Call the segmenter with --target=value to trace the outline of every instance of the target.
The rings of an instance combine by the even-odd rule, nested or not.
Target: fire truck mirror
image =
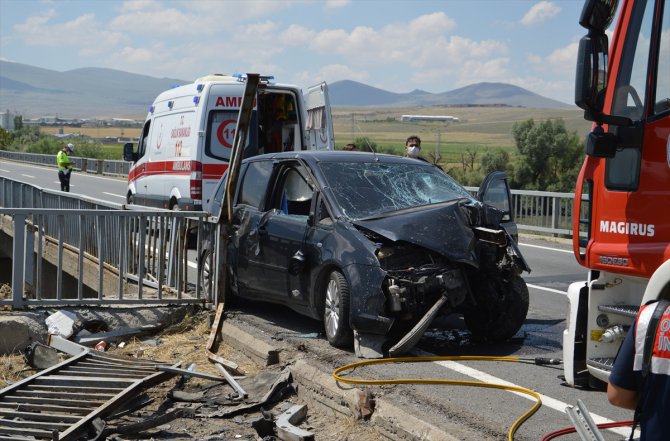
[[[586,0],[580,18],[579,24],[587,29],[603,33],[611,24],[616,12],[618,4],[618,0]]]
[[[581,39],[579,45],[577,60],[575,92],[575,101],[576,105],[585,110],[585,117],[591,120],[597,119],[597,115],[601,114],[604,98],[604,93],[607,83],[608,38],[605,34],[594,34],[589,31],[589,34]]]

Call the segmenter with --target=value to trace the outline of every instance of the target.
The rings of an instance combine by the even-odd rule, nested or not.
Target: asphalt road
[[[575,263],[570,242],[521,236],[521,249],[533,272],[523,275],[530,288],[530,310],[525,324],[511,341],[503,344],[485,345],[472,341],[460,317],[453,317],[430,328],[414,351],[415,355],[507,355],[527,358],[542,357],[561,358],[562,333],[567,309],[566,291],[570,283],[586,279],[586,270]],[[563,409],[582,399],[598,423],[632,419],[632,413],[610,406],[603,391],[576,389],[564,386],[561,367],[519,363],[443,361],[419,364],[391,364],[357,370],[356,375],[378,378],[437,378],[512,384],[532,389],[542,394],[543,406],[518,432],[515,440],[538,440],[551,431],[572,426]],[[400,405],[412,409],[438,426],[448,420],[481,433],[481,439],[504,439],[507,430],[533,403],[528,398],[505,391],[467,387],[412,385],[379,388],[375,393],[395,398]],[[267,332],[294,334],[309,334],[321,331],[320,324],[281,307],[268,308],[248,304],[244,313],[258,317],[258,326],[267,327]],[[126,186],[124,180],[75,172],[72,179],[71,192],[119,203],[123,202]],[[45,188],[59,189],[56,169],[0,161],[0,174]],[[305,340],[305,345],[314,345],[314,350],[331,351],[324,339]],[[628,434],[628,429],[604,431],[607,440],[621,439]],[[351,351],[343,351],[332,358],[343,364],[356,360]],[[577,435],[569,435],[560,440],[578,440]]]

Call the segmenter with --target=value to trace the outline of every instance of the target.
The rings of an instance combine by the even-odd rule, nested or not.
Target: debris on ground
[[[126,441],[143,439],[164,440],[274,440],[291,439],[308,440],[322,437],[327,433],[326,439],[372,441],[382,439],[366,421],[346,418],[312,408],[307,410],[306,403],[297,396],[290,370],[290,364],[261,366],[227,344],[224,338],[218,338],[211,353],[237,367],[237,371],[233,372],[212,360],[206,349],[211,333],[212,311],[196,311],[156,334],[140,338],[128,334],[106,341],[106,354],[131,360],[162,360],[166,365],[156,365],[156,371],[170,370],[174,377],[132,396],[124,406],[105,418],[92,421],[87,439]],[[0,357],[0,389],[34,374],[56,360],[52,356],[53,347],[31,344],[32,369],[26,366],[25,354]],[[77,354],[80,350],[97,352],[91,348],[87,349],[73,341],[60,338],[56,345],[71,354]],[[113,333],[119,330],[101,321],[87,325],[89,333]],[[360,397],[360,413],[364,415],[375,406],[370,397]],[[72,340],[76,340],[83,326],[76,320]],[[174,360],[183,360],[181,367],[168,366]],[[59,362],[68,358],[59,352]]]

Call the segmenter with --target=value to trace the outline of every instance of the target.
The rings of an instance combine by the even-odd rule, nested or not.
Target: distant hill
[[[574,108],[574,106],[536,94],[520,87],[503,83],[478,83],[450,91],[439,93],[433,93],[417,90],[407,93],[394,93],[353,81],[346,80],[332,83],[329,87],[331,98],[331,104],[335,106],[422,106],[445,105],[501,105],[517,107],[542,108]]]
[[[187,81],[166,78],[160,79],[107,68],[84,68],[61,72],[0,60],[0,111],[8,110],[33,117],[49,115],[63,117],[123,117],[135,115],[145,115],[156,96],[161,92],[174,86],[187,83]]]
[[[143,117],[156,96],[166,89],[190,82],[177,79],[150,77],[107,68],[84,68],[61,72],[0,60],[0,111],[9,110],[29,117],[56,116],[67,118],[104,117]],[[449,105],[500,105],[536,108],[570,108],[574,106],[544,97],[519,87],[501,83],[479,83],[443,93],[433,93],[417,90],[407,93],[395,93],[353,81],[345,80],[329,84],[331,104],[335,106],[416,106]]]

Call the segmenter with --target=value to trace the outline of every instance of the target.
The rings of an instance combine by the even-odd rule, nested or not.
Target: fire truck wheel
[[[520,276],[512,275],[506,280],[499,278],[480,278],[480,282],[473,286],[477,304],[466,309],[463,314],[466,325],[475,338],[496,342],[504,341],[514,336],[521,327],[527,315],[529,304],[529,293],[526,283]]]

